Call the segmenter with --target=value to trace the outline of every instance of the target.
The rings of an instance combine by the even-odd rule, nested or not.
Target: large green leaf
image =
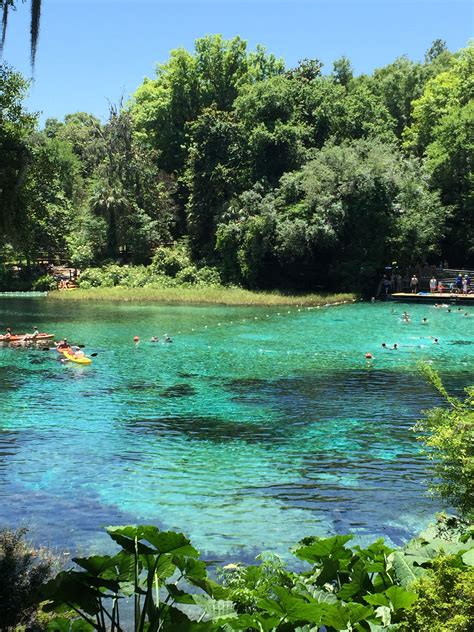
[[[194,557],[189,557],[181,555],[172,555],[172,561],[176,566],[185,576],[188,581],[207,579],[207,565],[204,561],[195,559]]]
[[[116,563],[114,557],[110,556],[92,556],[87,558],[73,558],[73,562],[80,566],[84,569],[89,573],[93,575],[98,576],[111,567],[115,567]]]
[[[94,627],[82,619],[78,619],[74,621],[68,618],[59,617],[55,617],[54,619],[48,622],[47,628],[48,632],[94,632]]]
[[[281,620],[280,616],[269,615],[266,613],[256,613],[252,615],[248,614],[241,614],[236,618],[225,621],[225,626],[223,626],[226,631],[231,630],[235,630],[239,632],[245,631],[249,629],[255,629],[261,632],[270,632],[277,629],[277,627]]]
[[[126,550],[131,552],[135,552],[135,540],[138,540],[138,552],[143,554],[172,553],[176,553],[193,557],[198,557],[199,553],[190,543],[189,539],[184,534],[173,532],[161,532],[157,527],[150,525],[144,525],[130,526],[108,527],[107,532],[111,538]],[[151,547],[143,543],[144,540],[153,547]]]
[[[389,606],[381,605],[379,607],[375,609],[375,613],[376,617],[380,619],[382,623],[383,626],[388,626],[391,622],[391,618],[392,614],[391,610]]]
[[[328,538],[314,538],[314,541],[307,545],[292,547],[292,552],[300,559],[314,563],[322,560],[322,558],[331,557],[337,559],[352,557],[352,552],[343,546],[354,537],[350,535],[344,536],[338,535]]]
[[[106,530],[110,537],[125,550],[131,553],[137,552],[140,554],[153,554],[156,552],[150,547],[138,541],[143,537],[143,531],[147,528],[143,526],[127,525],[129,526],[108,527]],[[155,529],[157,527],[149,527]]]
[[[422,567],[413,565],[413,560],[409,560],[411,558],[401,551],[396,551],[391,553],[388,559],[397,579],[400,583],[402,587],[407,587],[417,579],[423,575],[425,571]]]
[[[81,609],[89,615],[95,615],[99,610],[97,597],[101,595],[99,590],[86,584],[85,582],[86,574],[73,571],[63,571],[54,578],[42,586],[41,594],[42,599],[52,602],[44,607],[44,610],[50,611],[55,609],[64,605],[72,605]]]
[[[291,622],[301,621],[304,622],[320,623],[324,605],[316,602],[310,603],[299,597],[294,595],[290,590],[281,586],[274,586],[273,591],[278,600],[269,598],[261,599],[257,601],[257,606],[271,614],[275,614],[286,619]]]
[[[411,607],[413,603],[417,600],[417,594],[413,592],[408,591],[401,587],[397,586],[392,586],[386,590],[385,593],[390,602],[391,607],[394,612],[400,609],[406,609]]]
[[[366,564],[364,560],[360,559],[354,565],[351,571],[351,581],[342,586],[338,593],[338,598],[348,601],[354,596],[362,592],[369,591],[372,589],[372,584],[366,569]]]
[[[193,599],[196,604],[201,607],[206,616],[206,620],[212,621],[235,618],[238,616],[232,601],[224,600],[216,600],[206,595],[193,595]]]
[[[370,607],[363,606],[362,604],[352,603],[345,604],[339,603],[337,604],[325,604],[322,606],[324,610],[321,623],[327,626],[333,627],[337,630],[345,630],[357,623],[374,617],[374,610]]]
[[[416,593],[406,590],[399,586],[392,586],[383,593],[368,595],[364,596],[364,600],[371,605],[376,605],[384,607],[389,607],[392,612],[396,612],[397,610],[410,608],[417,598]]]
[[[474,566],[474,547],[462,555],[462,559],[464,563],[468,566]]]

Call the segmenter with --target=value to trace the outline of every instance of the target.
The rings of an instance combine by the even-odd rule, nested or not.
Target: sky
[[[40,113],[42,122],[49,117],[63,118],[65,114],[80,111],[88,112],[105,119],[111,102],[116,104],[123,97],[126,101],[146,77],[154,77],[155,64],[167,61],[171,49],[181,47],[192,50],[195,39],[218,32],[228,39],[237,35],[248,41],[250,49],[261,43],[278,57],[283,57],[288,67],[295,66],[302,58],[319,58],[325,65],[323,71],[330,72],[334,60],[344,55],[350,59],[357,74],[370,72],[402,55],[421,61],[433,40],[440,38],[446,41],[449,49],[453,51],[465,46],[474,34],[474,2],[464,0],[158,0],[43,0],[40,34],[34,80],[27,103],[28,110]],[[30,0],[24,4],[18,3],[18,10],[10,15],[3,60],[30,78],[29,42]]]

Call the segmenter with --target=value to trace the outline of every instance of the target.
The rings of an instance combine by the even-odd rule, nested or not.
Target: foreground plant
[[[466,388],[466,397],[464,401],[450,396],[443,385],[439,376],[430,366],[424,365],[421,369],[424,375],[432,386],[436,389],[448,404],[448,408],[434,408],[426,412],[424,418],[419,421],[415,427],[420,439],[428,447],[427,456],[433,463],[434,480],[430,489],[432,493],[438,496],[449,505],[454,507],[463,515],[472,520],[474,513],[474,386]]]
[[[50,552],[44,549],[36,549],[25,540],[26,529],[12,530],[3,528],[0,532],[0,630],[16,629],[16,626],[24,625],[33,630],[37,621],[37,613],[40,602],[40,587],[52,574],[54,559]]]
[[[473,543],[470,533],[456,536],[454,541],[428,533],[403,550],[394,551],[378,540],[366,548],[347,546],[353,536],[336,536],[329,538],[306,538],[293,548],[292,552],[308,569],[301,572],[289,571],[277,556],[262,555],[263,563],[258,566],[228,565],[219,573],[222,585],[208,577],[207,562],[199,560],[199,554],[183,534],[164,532],[153,526],[108,527],[107,533],[122,549],[115,555],[74,559],[80,569],[63,572],[45,585],[42,596],[50,602],[44,609],[59,612],[66,608],[77,617],[56,619],[48,628],[64,632],[96,630],[100,632],[155,632],[167,630],[192,631],[285,631],[316,632],[321,629],[331,632],[339,630],[393,630],[406,619],[418,596],[410,585],[429,571],[440,554],[454,555],[463,572],[472,565]]]

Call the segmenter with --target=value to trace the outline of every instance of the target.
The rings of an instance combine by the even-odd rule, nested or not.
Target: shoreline
[[[314,293],[297,295],[287,295],[274,292],[255,292],[238,288],[211,287],[203,288],[129,288],[117,286],[112,288],[96,288],[84,290],[78,289],[66,291],[54,291],[48,293],[47,300],[58,301],[100,302],[104,301],[131,302],[141,302],[171,304],[193,304],[249,306],[311,306],[336,305],[350,303],[357,301],[359,297],[355,293],[319,294]]]

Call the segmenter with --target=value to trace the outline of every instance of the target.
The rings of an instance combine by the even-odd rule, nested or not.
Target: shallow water
[[[36,539],[46,544],[89,552],[108,545],[100,528],[109,524],[148,522],[187,533],[205,554],[247,560],[263,548],[282,553],[304,535],[355,532],[363,542],[382,535],[395,544],[405,541],[423,526],[439,507],[425,497],[427,464],[410,429],[422,410],[440,402],[417,373],[419,360],[431,361],[456,393],[473,381],[474,312],[438,310],[428,306],[365,304],[316,309],[287,309],[62,303],[39,299],[0,299],[0,323],[19,332],[35,326],[87,345],[86,351],[99,353],[91,366],[61,365],[55,351],[0,349],[0,515],[2,524],[29,524]],[[174,338],[173,344],[147,342],[153,334],[161,337],[166,331]],[[404,308],[413,315],[410,325],[400,322]],[[381,343],[399,343],[399,351],[382,350]],[[364,358],[366,351],[376,356],[370,362]],[[142,338],[138,347],[133,344],[135,334]],[[420,324],[425,315],[430,323]]]

